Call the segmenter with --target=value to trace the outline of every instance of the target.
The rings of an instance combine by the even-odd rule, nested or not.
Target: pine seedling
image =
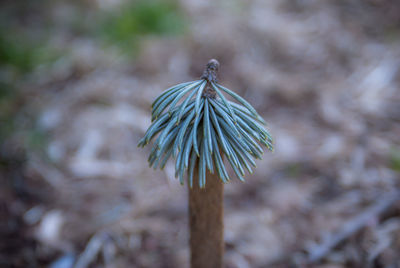
[[[148,160],[151,167],[163,169],[171,155],[175,160],[175,177],[179,178],[180,183],[184,185],[184,176],[186,172],[189,188],[189,211],[191,262],[191,268],[221,268],[223,264],[224,243],[223,236],[223,185],[232,179],[225,166],[224,158],[226,158],[238,179],[244,181],[245,171],[252,173],[252,168],[256,167],[255,159],[261,159],[263,152],[262,145],[273,151],[273,141],[270,134],[264,127],[265,122],[252,106],[247,101],[231,90],[217,83],[218,60],[212,59],[208,64],[200,80],[179,84],[164,91],[152,104],[152,124],[138,144],[142,147],[155,139]],[[228,100],[225,94],[235,101]]]
[[[168,159],[172,156],[175,160],[175,176],[179,178],[180,183],[184,185],[184,174],[187,174],[189,186],[193,188],[193,183],[197,183],[203,189],[206,185],[206,170],[212,173],[216,172],[221,180],[225,183],[231,180],[223,160],[223,154],[227,159],[237,178],[243,182],[246,171],[252,174],[252,167],[256,167],[254,159],[261,159],[263,154],[262,145],[273,151],[273,141],[270,134],[265,128],[265,122],[252,106],[244,99],[231,90],[217,83],[216,73],[220,64],[215,60],[210,60],[200,80],[179,84],[164,91],[152,104],[152,124],[138,144],[142,147],[148,144],[151,140],[155,139],[148,161],[152,168],[164,168]],[[193,182],[195,165],[198,165],[198,180]],[[237,102],[227,100],[224,94],[229,96]]]

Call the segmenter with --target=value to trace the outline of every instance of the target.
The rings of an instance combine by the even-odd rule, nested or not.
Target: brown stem
[[[221,181],[217,174],[212,174],[207,171],[206,183],[206,187],[202,189],[199,188],[198,183],[197,167],[196,167],[194,179],[194,184],[192,189],[189,188],[189,213],[190,235],[191,259],[191,268],[221,268],[223,265],[224,244],[223,235],[223,189],[224,185]]]

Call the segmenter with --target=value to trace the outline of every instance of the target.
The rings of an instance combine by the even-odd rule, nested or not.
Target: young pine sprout
[[[190,188],[192,188],[195,168],[198,164],[198,179],[197,183],[202,189],[206,184],[206,170],[213,174],[216,172],[221,180],[225,183],[231,179],[226,169],[223,159],[224,154],[239,180],[244,181],[245,170],[252,174],[252,167],[256,167],[254,159],[261,159],[263,154],[262,145],[273,151],[273,141],[270,134],[265,128],[265,122],[252,106],[244,99],[231,90],[217,83],[216,75],[219,67],[218,60],[211,59],[200,80],[178,84],[164,91],[152,104],[152,123],[138,145],[142,147],[148,144],[151,140],[155,139],[148,161],[153,168],[164,168],[168,159],[172,156],[175,160],[175,177],[179,177],[180,184],[184,184],[184,173],[186,172]],[[227,100],[224,94],[229,95],[234,101]]]
[[[231,179],[225,166],[224,159],[229,163],[239,180],[244,181],[245,170],[252,174],[252,167],[256,167],[254,159],[261,159],[263,152],[262,145],[273,151],[273,141],[268,131],[264,128],[265,122],[251,105],[241,97],[229,89],[217,83],[217,72],[220,64],[214,58],[208,64],[200,80],[179,84],[164,91],[152,104],[152,124],[140,141],[138,146],[145,146],[155,138],[148,161],[151,167],[163,169],[171,155],[175,160],[175,177],[179,177],[180,183],[184,184],[184,174],[187,173],[189,189],[189,212],[191,263],[192,268],[214,267],[223,268],[224,243],[223,234],[223,185]],[[228,100],[225,95],[229,97],[232,101]]]

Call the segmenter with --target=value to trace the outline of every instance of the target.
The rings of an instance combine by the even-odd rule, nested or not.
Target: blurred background
[[[165,89],[172,85],[199,78],[209,58],[217,58],[221,64],[219,81],[246,98],[264,117],[275,140],[275,153],[266,153],[253,175],[247,176],[247,182],[232,181],[225,188],[225,213],[226,267],[400,267],[400,206],[396,192],[400,186],[400,4],[395,0],[285,0],[281,1],[121,0],[2,0],[0,9],[0,267],[42,267],[59,268],[80,267],[188,267],[187,190],[174,179],[172,164],[163,171],[149,169],[146,161],[150,148],[139,149],[135,146],[150,124],[150,103]]]

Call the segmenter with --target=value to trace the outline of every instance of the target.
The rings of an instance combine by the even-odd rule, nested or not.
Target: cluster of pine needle
[[[193,187],[193,174],[198,164],[198,184],[202,189],[206,184],[206,170],[212,173],[217,172],[221,180],[225,183],[229,181],[230,177],[224,164],[223,154],[230,164],[237,177],[242,181],[245,174],[245,169],[252,174],[252,166],[256,167],[254,159],[261,159],[263,154],[262,144],[273,151],[273,141],[268,131],[264,128],[265,122],[248,102],[232,91],[213,81],[203,78],[203,79],[176,85],[164,91],[152,104],[152,123],[138,145],[142,147],[148,144],[153,138],[157,137],[155,141],[148,159],[150,166],[164,168],[168,159],[172,156],[175,160],[175,177],[179,177],[180,183],[184,184],[184,172],[187,171],[189,186]],[[232,97],[238,103],[227,100],[222,92]]]

